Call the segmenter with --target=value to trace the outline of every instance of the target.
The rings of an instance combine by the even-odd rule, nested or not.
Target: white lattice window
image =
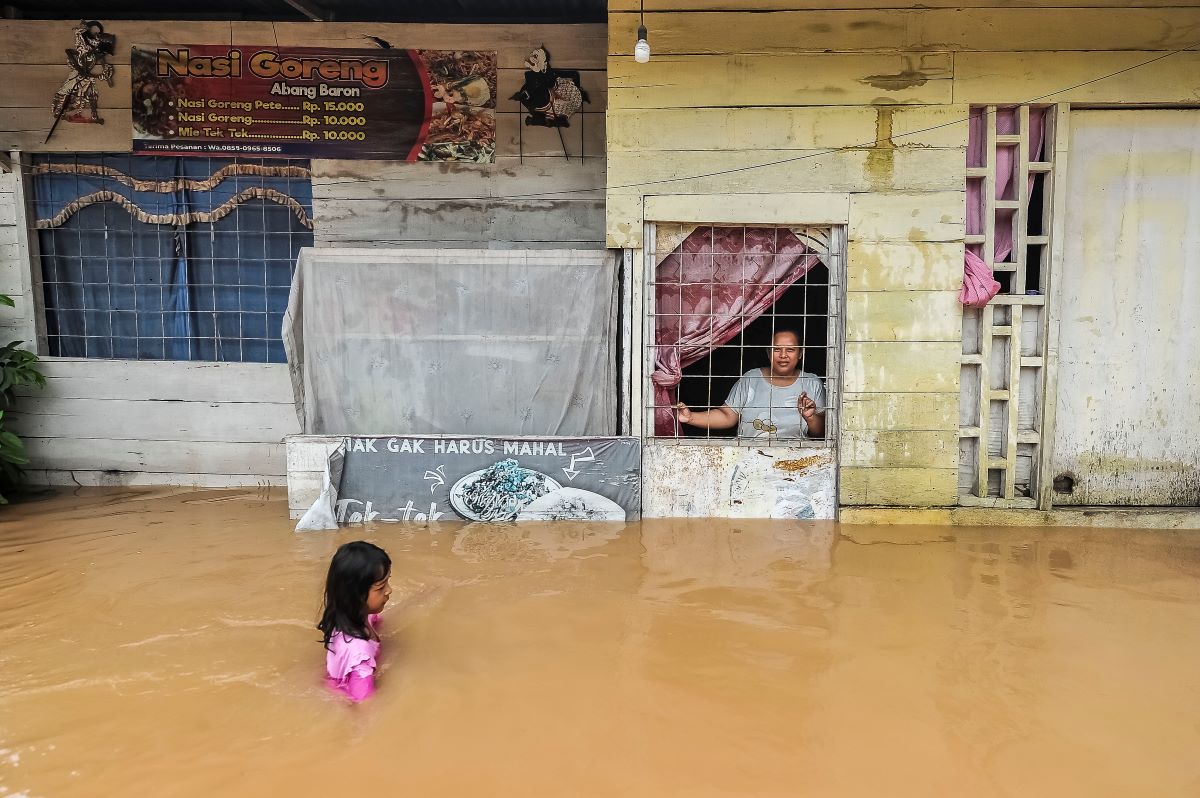
[[[984,308],[964,308],[961,370],[959,503],[965,505],[1029,507],[1037,506],[1043,438],[1042,433],[1047,298],[1050,268],[1050,217],[1056,129],[1055,108],[1048,106],[981,106],[972,108],[967,170],[967,249],[990,268],[1001,290]]]

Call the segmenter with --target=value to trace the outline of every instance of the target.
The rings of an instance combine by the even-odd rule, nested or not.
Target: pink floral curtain
[[[789,229],[780,228],[700,227],[685,238],[657,267],[655,279],[655,367],[653,374],[656,436],[677,435],[677,424],[670,406],[677,402],[677,389],[684,369],[735,337],[745,327],[771,308],[782,293],[820,261],[817,255]]]
[[[981,255],[981,245],[969,245],[965,251],[964,281],[959,300],[966,306],[983,307],[999,292],[1000,287]],[[986,161],[987,118],[985,108],[974,108],[970,111],[967,162],[968,167],[983,167]],[[982,192],[983,180],[967,179],[966,235],[981,235],[984,231],[985,202]],[[1014,174],[1019,145],[1005,145],[996,147],[996,199],[1005,199]],[[994,262],[1004,262],[1013,249],[1013,209],[1001,209],[996,212],[994,240]],[[1029,112],[1030,161],[1041,161],[1047,108],[1031,108]],[[1018,112],[1016,108],[1004,108],[996,111],[997,135],[1006,135],[1018,132]],[[1032,188],[1035,177],[1030,175],[1028,185]],[[1013,291],[1024,290],[1014,286]]]

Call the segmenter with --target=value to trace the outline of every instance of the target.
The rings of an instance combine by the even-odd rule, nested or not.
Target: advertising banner
[[[176,45],[132,48],[133,150],[136,154],[492,162],[495,150],[496,52],[412,50],[287,48],[275,46]]]
[[[519,438],[402,436],[346,438],[340,451],[330,459],[331,483],[337,494],[329,497],[338,524],[397,521],[403,522],[466,521],[499,522],[535,520],[621,521],[636,520],[640,514],[640,441],[635,438]]]

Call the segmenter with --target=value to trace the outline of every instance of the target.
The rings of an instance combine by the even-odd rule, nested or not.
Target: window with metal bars
[[[285,362],[280,329],[299,248],[312,245],[311,179],[307,161],[152,157],[124,155],[37,156],[28,171],[45,323],[45,352],[52,356],[125,359]]]
[[[825,446],[835,438],[840,346],[838,326],[840,299],[840,230],[826,227],[688,225],[657,223],[650,230],[648,305],[645,358],[649,375],[645,392],[646,427],[658,439],[692,439]]]

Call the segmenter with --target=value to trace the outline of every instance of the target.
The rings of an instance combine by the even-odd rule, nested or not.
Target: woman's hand
[[[692,420],[692,411],[684,403],[680,402],[673,406],[677,413],[677,418],[680,423],[690,423]]]
[[[798,399],[798,410],[806,422],[811,421],[818,411],[814,401],[808,396],[806,392],[802,392]]]

